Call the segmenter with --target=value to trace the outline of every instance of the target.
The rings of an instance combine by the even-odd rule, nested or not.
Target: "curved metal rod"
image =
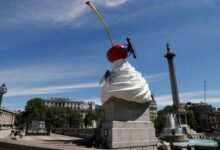
[[[109,38],[112,46],[114,45],[113,42],[110,32],[107,26],[102,17],[94,5],[89,1],[86,2],[86,3],[93,11],[98,17],[101,22],[102,23],[104,27],[107,32]]]

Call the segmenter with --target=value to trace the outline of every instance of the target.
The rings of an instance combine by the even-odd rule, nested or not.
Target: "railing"
[[[197,133],[195,134],[191,134],[191,137],[194,139],[207,139],[218,140],[219,142],[220,138],[220,133]]]

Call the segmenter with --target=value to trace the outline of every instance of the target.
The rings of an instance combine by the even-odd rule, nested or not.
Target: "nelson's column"
[[[169,44],[167,42],[167,53],[163,56],[167,58],[168,62],[170,77],[171,86],[172,92],[173,104],[174,108],[178,108],[180,104],[179,101],[179,97],[177,83],[175,72],[174,64],[173,59],[175,57],[175,53],[172,53],[170,50]]]
[[[186,115],[187,111],[183,108],[181,108],[179,99],[179,95],[178,90],[176,77],[174,65],[174,61],[175,53],[171,52],[170,48],[168,42],[166,46],[167,52],[167,53],[163,56],[167,58],[168,62],[170,78],[172,94],[173,103],[172,112],[174,114],[176,114],[177,123],[178,122],[180,127],[188,127],[187,124],[187,120]]]

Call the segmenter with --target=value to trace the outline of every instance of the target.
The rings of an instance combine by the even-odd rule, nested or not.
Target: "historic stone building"
[[[0,107],[0,128],[9,127],[14,125],[14,123],[16,112],[2,107]]]
[[[215,109],[217,108],[212,107],[212,105],[208,105],[208,104],[203,102],[199,103],[195,103],[187,102],[185,108],[188,109],[193,110],[196,122],[197,131],[202,132],[210,132],[219,131],[220,127],[220,109]]]
[[[220,132],[220,108],[217,108],[215,112],[214,111],[216,119],[217,121],[218,127],[219,128],[215,131]]]
[[[69,108],[73,110],[81,110],[81,111],[90,109],[95,110],[95,103],[93,102],[77,101],[71,101],[70,99],[62,98],[52,98],[48,100],[45,100],[45,105],[48,107],[54,107]]]
[[[153,95],[152,96],[152,102],[150,104],[149,109],[150,119],[153,123],[154,121],[157,117],[157,105]]]
[[[16,112],[12,110],[11,110],[1,107],[1,105],[3,98],[3,96],[6,92],[7,94],[7,88],[5,84],[2,84],[0,87],[0,129],[5,127],[9,127],[13,125],[14,125],[14,123]]]
[[[70,99],[64,98],[50,98],[49,100],[45,100],[45,106],[50,107],[55,107],[68,108],[74,110],[80,111],[80,112],[83,116],[84,118],[85,116],[87,111],[90,110],[96,110],[98,107],[99,106],[94,103],[96,102],[77,101],[71,101]]]

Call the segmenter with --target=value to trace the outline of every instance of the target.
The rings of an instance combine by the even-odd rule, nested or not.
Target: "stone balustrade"
[[[220,141],[220,133],[197,133],[195,134],[191,134],[191,137],[194,139],[209,139],[216,140]]]

